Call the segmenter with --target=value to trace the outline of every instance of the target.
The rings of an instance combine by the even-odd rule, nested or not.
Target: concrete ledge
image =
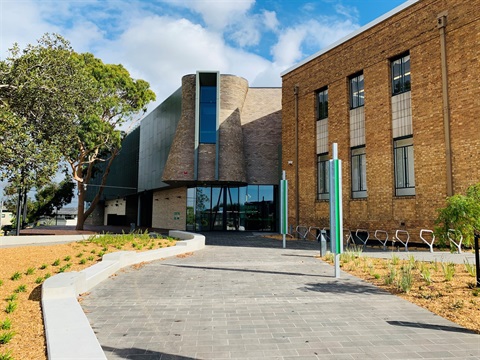
[[[170,231],[169,236],[185,240],[177,242],[176,246],[138,253],[130,251],[117,252],[105,255],[101,262],[79,272],[61,273],[46,280],[42,287],[42,307],[45,329],[48,359],[52,360],[75,359],[107,359],[82,309],[77,300],[78,295],[89,290],[122,268],[128,266],[146,261],[151,261],[200,250],[205,247],[205,239],[203,235],[189,233],[181,231]]]
[[[0,236],[0,246],[11,246],[26,245],[39,244],[37,245],[55,243],[74,242],[86,240],[95,235],[91,234],[81,234],[77,235],[37,235],[15,236]]]

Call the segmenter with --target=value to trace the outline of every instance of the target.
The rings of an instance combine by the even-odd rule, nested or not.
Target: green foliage
[[[27,286],[23,284],[19,286],[13,291],[16,293],[25,292],[27,291],[26,287]]]
[[[66,256],[64,259],[64,261],[70,261],[71,257],[72,256]]]
[[[2,322],[0,322],[0,329],[3,330],[10,330],[12,325],[11,320],[8,318],[7,318]]]
[[[0,360],[14,360],[13,356],[12,355],[11,351],[8,350],[2,353],[0,353]]]
[[[435,234],[439,240],[439,245],[446,245],[448,240],[447,234],[449,229],[454,229],[463,235],[463,243],[467,246],[471,246],[473,243],[473,237],[474,231],[480,231],[480,183],[470,186],[467,190],[466,195],[457,194],[447,199],[447,203],[446,207],[438,210],[438,216],[436,220],[437,227],[435,229]]]
[[[31,267],[29,268],[28,268],[25,274],[27,275],[31,275],[34,274],[35,270],[35,268]]]
[[[12,313],[17,309],[18,305],[15,301],[11,300],[7,302],[7,307],[6,305],[5,312],[8,313]]]
[[[399,264],[399,260],[400,260],[398,256],[392,253],[392,260],[391,260],[393,265],[397,265]]]
[[[413,274],[412,269],[410,265],[404,265],[401,271],[400,278],[398,281],[397,287],[402,291],[406,293],[408,293],[411,289],[413,285]]]
[[[441,265],[445,280],[447,281],[451,281],[452,280],[455,273],[455,264],[450,262],[451,263],[442,263]]]
[[[46,264],[42,264],[40,267],[41,270],[45,269],[49,266]]]
[[[50,273],[46,273],[44,276],[44,278],[45,280],[49,278],[50,276],[51,278],[51,274]]]
[[[11,339],[12,339],[15,334],[15,333],[11,331],[8,331],[0,333],[0,344],[5,344],[9,343]]]
[[[13,281],[19,280],[22,276],[22,274],[21,273],[17,271],[18,272],[16,272],[9,278]]]
[[[44,279],[41,277],[37,277],[35,281],[36,284],[41,284],[42,283]]]
[[[8,301],[14,301],[18,299],[18,294],[16,293],[14,293],[12,294],[5,299]]]
[[[52,262],[52,266],[58,266],[59,265],[61,260],[59,259],[55,259],[53,263]]]
[[[86,264],[87,260],[84,258],[82,258],[79,263],[79,264],[83,264],[81,265]]]
[[[31,217],[31,221],[34,221],[41,216],[47,216],[49,217],[54,215],[56,210],[60,209],[65,205],[70,203],[74,196],[74,191],[75,185],[71,180],[67,172],[65,172],[65,179],[58,184],[53,182],[49,183],[37,190],[35,195],[36,201],[33,203],[34,207]]]
[[[426,266],[425,266],[420,269],[420,274],[423,279],[424,279],[427,284],[428,285],[432,284],[430,283],[432,282],[430,269]]]
[[[468,260],[466,259],[465,258],[464,263],[465,269],[468,274],[473,277],[476,277],[476,268],[475,264],[470,264]]]
[[[3,280],[0,280],[0,286],[4,285],[3,284]]]

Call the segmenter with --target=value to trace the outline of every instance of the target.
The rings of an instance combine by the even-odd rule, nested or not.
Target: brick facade
[[[328,201],[317,200],[316,125],[315,92],[328,86],[328,140],[330,149],[333,142],[338,143],[339,157],[343,162],[343,200],[344,226],[351,229],[364,228],[371,230],[382,229],[392,233],[397,229],[407,229],[415,241],[421,228],[433,228],[437,209],[444,206],[447,195],[446,150],[443,122],[442,77],[440,35],[437,23],[438,14],[447,13],[446,38],[453,188],[453,193],[463,193],[468,186],[480,181],[480,121],[477,114],[480,110],[480,30],[479,1],[433,0],[420,0],[301,65],[283,74],[282,99],[282,165],[289,181],[290,224],[296,223],[296,195],[298,186],[298,217],[300,225],[328,226]],[[391,59],[406,52],[410,53],[411,71],[411,105],[413,129],[415,184],[415,196],[395,196],[392,119]],[[364,199],[352,199],[351,192],[349,109],[349,88],[348,77],[363,70],[365,94],[365,137],[368,198]],[[298,90],[298,184],[296,184],[295,113],[295,86]]]
[[[180,188],[176,188],[159,191],[154,192],[153,196],[152,219],[152,227],[156,228],[167,229],[185,230],[186,224],[186,198],[187,192],[185,187]]]

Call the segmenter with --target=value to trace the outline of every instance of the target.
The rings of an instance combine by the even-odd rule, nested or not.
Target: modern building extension
[[[104,195],[104,199],[91,219],[104,224],[125,225],[132,223],[142,226],[167,229],[184,229],[194,231],[217,230],[257,230],[276,231],[277,221],[277,189],[280,175],[281,115],[281,88],[250,88],[247,81],[241,77],[221,74],[215,71],[200,71],[195,74],[184,76],[180,88],[142,120],[139,127],[130,133],[125,140],[120,154],[113,164]]]
[[[480,181],[480,20],[480,1],[434,0],[409,1],[329,47],[306,59],[282,74],[282,161],[289,183],[290,224],[328,227],[329,209],[329,190],[327,161],[332,157],[332,143],[338,143],[339,157],[343,163],[343,204],[344,226],[351,229],[386,230],[404,229],[417,234],[420,228],[433,229],[437,209],[443,207],[448,196],[465,191],[467,187]]]

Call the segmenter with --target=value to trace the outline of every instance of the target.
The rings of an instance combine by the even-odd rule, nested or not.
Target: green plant
[[[37,277],[35,281],[36,284],[41,284],[42,283],[44,279],[41,277]]]
[[[0,280],[0,286],[4,285],[3,284],[3,280]]]
[[[83,256],[83,253],[81,252],[77,254],[76,257],[79,258]]]
[[[84,264],[88,261],[84,258],[82,258],[79,263],[83,265]]]
[[[405,265],[402,269],[400,278],[398,282],[398,288],[402,291],[406,293],[407,293],[411,290],[413,283],[413,274],[412,269],[409,265]]]
[[[96,252],[95,248],[94,250],[93,248],[90,252],[91,254],[95,254]]]
[[[64,259],[64,261],[70,261],[71,257],[72,256],[66,256]]]
[[[18,280],[22,277],[22,274],[21,273],[17,271],[18,272],[16,272],[9,278],[13,281]]]
[[[46,273],[44,276],[44,278],[45,280],[49,278],[50,276],[51,278],[51,274],[50,273]]]
[[[46,264],[42,264],[40,267],[41,270],[45,269],[49,266]]]
[[[93,256],[89,256],[87,259],[87,260],[92,261],[94,260],[94,257]]]
[[[420,270],[420,274],[423,279],[424,279],[428,286],[429,285],[430,285],[432,281],[431,277],[431,273],[429,267],[425,266],[422,266]]]
[[[59,268],[58,272],[60,273],[64,272],[71,267],[72,264],[70,263],[68,263],[63,266],[64,267]]]
[[[107,252],[108,250],[108,248],[107,247],[103,247],[102,250],[103,252]]]
[[[467,258],[466,260],[465,258],[464,263],[465,269],[470,276],[475,277],[476,277],[476,268],[474,264],[470,264]]]
[[[13,331],[8,331],[6,332],[0,333],[0,344],[5,344],[9,343],[11,339],[12,339],[15,334]]]
[[[0,329],[3,330],[9,330],[11,328],[12,324],[10,319],[8,318],[7,318],[2,322],[0,322]]]
[[[102,258],[105,253],[102,251],[101,250],[98,254],[98,257],[101,258]]]
[[[442,263],[441,265],[444,276],[446,281],[450,281],[452,280],[455,273],[455,264],[450,262],[451,263]]]
[[[434,271],[437,272],[438,272],[439,268],[439,264],[436,258],[433,263],[432,263]]]
[[[392,258],[391,260],[393,265],[398,265],[400,260],[400,259],[397,255],[393,254],[392,253]]]
[[[467,246],[471,246],[473,242],[473,234],[475,230],[480,230],[480,183],[470,186],[467,190],[466,195],[457,194],[452,196],[447,199],[446,207],[438,210],[438,216],[435,222],[438,226],[434,230],[438,239],[437,243],[445,246],[448,241],[448,233],[449,229],[454,229],[463,235],[463,243]]]
[[[7,307],[6,305],[5,311],[6,313],[10,313],[14,312],[17,308],[18,306],[17,302],[11,300],[7,302]]]
[[[0,360],[14,360],[14,357],[13,359],[11,351],[7,350],[6,352],[2,353],[0,353]]]
[[[379,275],[381,274],[375,273],[373,275],[375,279],[378,279],[376,280],[380,279],[381,276]]]
[[[329,262],[333,262],[334,260],[334,254],[330,252],[328,252],[324,257],[325,260]]]
[[[455,310],[462,309],[464,306],[464,302],[461,300],[457,300],[452,303],[451,308]]]
[[[476,297],[480,296],[480,288],[476,288],[472,290],[472,295]]]
[[[391,285],[394,283],[397,273],[396,267],[390,264],[389,265],[389,271],[386,276],[385,274],[384,281],[386,285]]]
[[[16,293],[14,293],[12,294],[5,299],[8,301],[14,301],[18,299],[18,294]]]
[[[52,264],[52,266],[58,266],[60,263],[60,259],[56,259]]]
[[[16,293],[24,292],[28,291],[26,289],[26,285],[23,284],[19,286],[13,291]]]
[[[25,274],[27,275],[31,275],[34,274],[35,270],[35,268],[31,267],[29,268],[28,268]]]

